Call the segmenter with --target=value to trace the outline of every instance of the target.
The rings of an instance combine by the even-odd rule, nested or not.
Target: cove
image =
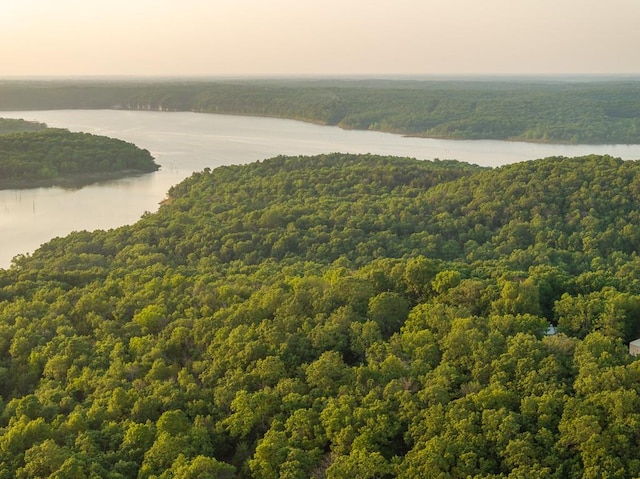
[[[104,110],[0,111],[0,117],[42,121],[49,126],[110,136],[128,141],[149,150],[161,167],[157,173],[93,184],[79,189],[66,189],[55,187],[0,191],[0,268],[7,268],[15,255],[30,253],[51,238],[82,230],[108,229],[135,222],[143,213],[155,211],[169,189],[195,171],[231,164],[243,164],[280,155],[312,155],[331,152],[364,153],[413,157],[420,159],[452,159],[493,167],[510,163],[552,156],[578,156],[590,154],[607,154],[628,160],[640,158],[640,145],[565,145],[535,144],[488,140],[447,140],[412,138],[386,133],[352,130],[310,124],[289,120],[182,112],[163,112]]]

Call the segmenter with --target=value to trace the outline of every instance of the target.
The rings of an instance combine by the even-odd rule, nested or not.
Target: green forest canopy
[[[30,256],[18,256],[9,270],[0,270],[0,478],[56,477],[159,478],[392,478],[496,478],[637,477],[640,473],[640,363],[627,353],[626,342],[640,335],[640,163],[607,157],[551,158],[488,169],[455,162],[335,154],[312,157],[280,157],[244,166],[229,166],[197,173],[173,188],[157,213],[144,215],[136,224],[107,231],[79,232],[49,242]],[[549,324],[556,325],[560,334],[546,335]]]
[[[133,172],[137,173],[156,171],[159,167],[149,152],[125,141],[86,133],[71,132],[64,129],[47,128],[33,131],[0,135],[0,187],[9,188],[55,181],[87,175]]]
[[[372,80],[198,80],[168,81],[158,80],[104,81],[0,81],[0,110],[23,110],[80,108],[95,109],[115,108],[120,109],[184,111],[265,116],[287,118],[353,129],[376,130],[416,136],[461,139],[492,139],[540,142],[608,144],[613,143],[640,144],[640,82],[631,80],[607,81],[568,81],[482,80],[470,81]]]

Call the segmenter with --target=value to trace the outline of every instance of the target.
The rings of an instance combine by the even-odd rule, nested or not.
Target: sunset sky
[[[363,75],[603,74],[640,74],[640,0],[292,0],[113,0],[97,2],[82,0],[0,0],[0,76],[81,75],[174,76]]]

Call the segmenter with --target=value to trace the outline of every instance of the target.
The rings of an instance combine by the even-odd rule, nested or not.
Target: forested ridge
[[[367,155],[330,154],[312,157],[279,157],[243,166],[228,166],[196,173],[171,189],[158,212],[144,215],[136,224],[107,231],[79,232],[48,242],[30,256],[17,256],[9,270],[0,270],[0,478],[52,477],[163,478],[631,478],[640,476],[640,363],[628,354],[626,343],[640,335],[640,258],[640,163],[608,157],[550,158],[489,169],[452,161],[428,161]],[[558,334],[548,334],[549,325],[557,326]]]
[[[632,80],[605,81],[479,80],[474,81],[396,80],[314,80],[308,79],[228,80],[34,81],[0,81],[0,110],[79,109],[121,109],[183,111],[264,116],[293,119],[351,129],[374,130],[425,137],[459,139],[491,139],[539,142],[607,144],[615,143],[640,144],[640,82]]]
[[[65,129],[46,128],[29,131],[0,135],[0,188],[12,188],[53,183],[76,179],[86,179],[88,175],[120,173],[139,173],[156,171],[159,167],[149,152],[125,141],[87,133],[71,132]]]

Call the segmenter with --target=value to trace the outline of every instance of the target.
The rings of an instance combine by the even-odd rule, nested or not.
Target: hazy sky
[[[0,76],[65,75],[276,75],[481,74],[640,74],[640,0],[179,0],[0,0]]]

